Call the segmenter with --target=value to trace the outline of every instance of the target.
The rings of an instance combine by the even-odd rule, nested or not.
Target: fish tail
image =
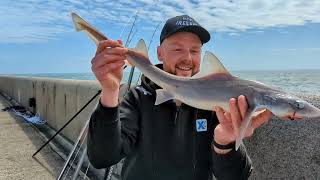
[[[76,31],[85,31],[88,36],[94,41],[96,45],[98,45],[100,41],[109,39],[100,32],[88,23],[75,13],[71,13],[72,18]]]
[[[107,40],[108,38],[88,23],[75,13],[71,13],[72,19],[75,26],[76,31],[84,31],[95,43],[98,47],[99,42],[103,40]],[[141,60],[145,62],[140,62],[143,64],[151,64],[151,63],[148,56],[148,50],[146,46],[144,39],[140,39],[135,48],[129,50],[127,54],[129,58],[125,62],[127,66],[135,66],[136,63],[132,60],[130,60],[130,56],[134,56],[139,59],[143,59]]]
[[[75,13],[71,13],[72,18],[76,31],[82,31],[84,29],[82,25],[83,23],[87,24],[89,23],[87,23],[79,16]]]

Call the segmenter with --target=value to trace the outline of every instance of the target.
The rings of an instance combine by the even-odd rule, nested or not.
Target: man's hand
[[[118,106],[118,97],[120,84],[123,74],[123,66],[125,63],[127,48],[122,47],[122,43],[120,40],[116,41],[110,40],[100,41],[97,48],[95,56],[91,61],[92,65],[91,69],[95,75],[101,86],[102,87],[101,102],[104,106],[113,107]]]
[[[240,133],[240,127],[241,123],[244,119],[247,112],[248,106],[245,96],[240,95],[237,100],[235,98],[231,98],[229,101],[230,112],[225,112],[221,107],[215,107],[214,110],[215,111],[219,121],[219,123],[214,131],[214,139],[218,144],[225,145],[234,142]],[[271,118],[273,114],[269,110],[265,110],[252,118],[251,126],[248,127],[245,134],[245,137],[251,137],[255,129],[259,127],[266,122]],[[222,150],[215,147],[213,148],[217,153],[224,154],[229,152],[232,150]]]

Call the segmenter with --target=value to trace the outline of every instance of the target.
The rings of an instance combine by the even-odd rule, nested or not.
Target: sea
[[[258,81],[270,86],[286,91],[290,93],[298,94],[315,95],[320,95],[320,69],[318,70],[272,70],[238,71],[231,71],[232,74],[241,78],[251,80]],[[13,74],[17,76],[40,77],[66,79],[89,80],[96,80],[96,79],[93,73],[44,73],[40,74]],[[137,69],[133,75],[132,82],[134,84],[139,84],[139,81],[141,74]],[[127,83],[130,72],[125,70],[124,75],[122,82]]]

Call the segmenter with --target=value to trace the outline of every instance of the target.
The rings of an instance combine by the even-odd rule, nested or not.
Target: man
[[[105,168],[114,164],[125,158],[121,174],[122,180],[151,179],[172,180],[182,179],[203,180],[212,179],[213,174],[219,179],[247,179],[252,171],[251,161],[242,145],[237,152],[234,148],[234,142],[242,120],[248,107],[244,96],[230,99],[230,112],[225,112],[217,106],[212,112],[197,109],[177,101],[169,101],[156,106],[154,104],[156,95],[155,91],[159,87],[143,75],[141,85],[131,89],[119,105],[118,99],[120,83],[122,76],[125,57],[127,49],[123,47],[121,41],[106,40],[100,43],[95,56],[92,61],[92,69],[102,88],[102,92],[100,102],[91,117],[88,140],[88,156],[92,164],[98,168]],[[157,50],[158,59],[164,64],[157,66],[170,74],[190,77],[199,71],[202,45],[210,40],[210,34],[193,19],[186,15],[168,19],[162,30],[160,38],[160,45]],[[273,115],[268,110],[253,119],[253,123],[246,133],[246,136],[251,136],[254,130],[269,119]]]

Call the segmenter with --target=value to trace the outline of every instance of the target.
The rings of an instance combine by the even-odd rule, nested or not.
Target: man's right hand
[[[118,98],[120,85],[123,74],[123,67],[125,63],[126,55],[127,49],[122,46],[122,41],[120,40],[116,41],[112,40],[106,40],[100,42],[97,48],[95,56],[91,61],[92,65],[91,69],[95,75],[101,86],[102,90],[101,98],[101,102],[104,106],[109,107],[114,107],[118,105]]]

